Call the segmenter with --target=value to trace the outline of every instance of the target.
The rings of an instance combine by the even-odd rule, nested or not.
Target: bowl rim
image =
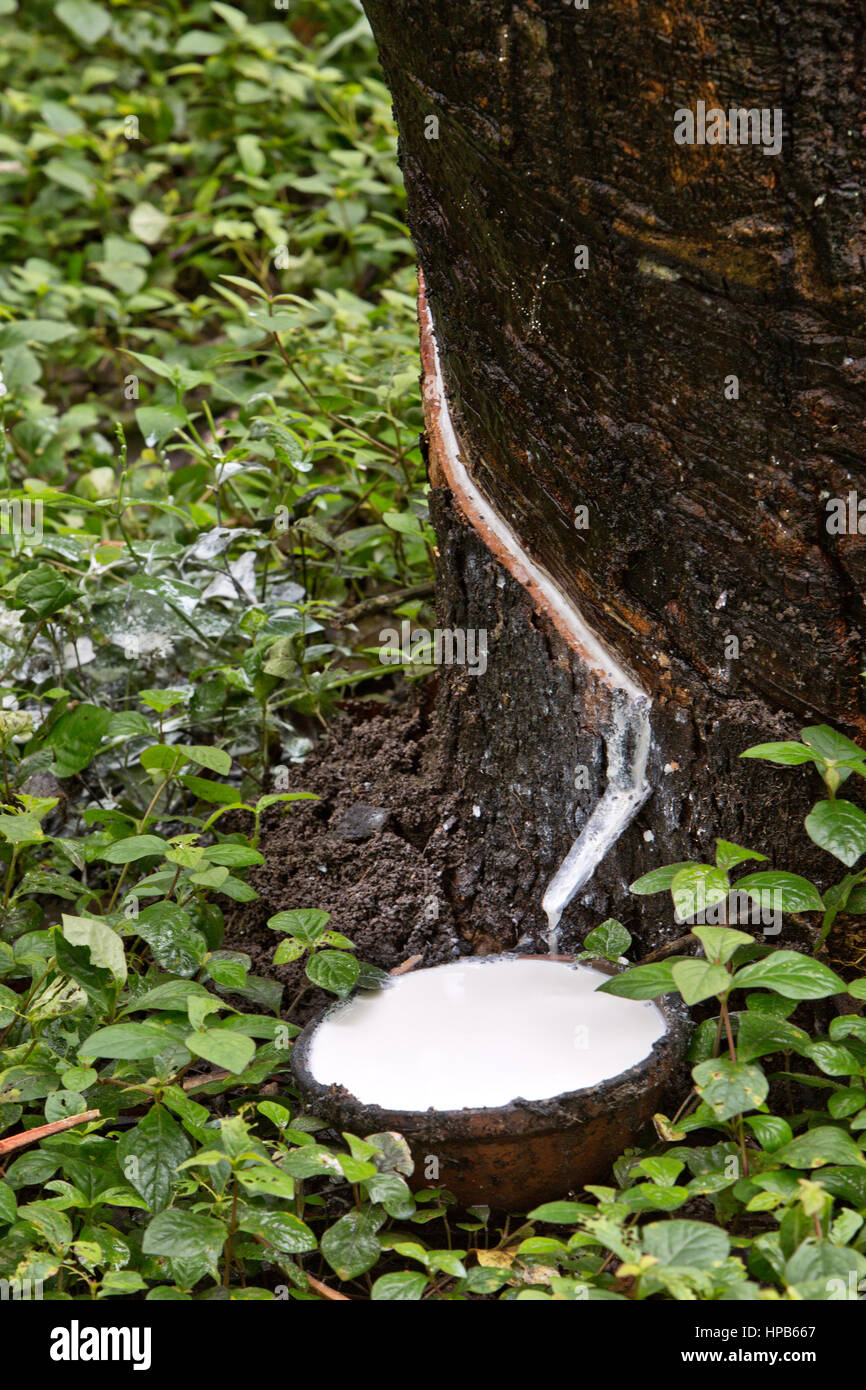
[[[376,1130],[423,1129],[425,1124],[465,1130],[487,1127],[494,1116],[505,1120],[523,1117],[523,1129],[536,1127],[525,1122],[532,1117],[548,1121],[537,1128],[549,1128],[551,1120],[565,1108],[577,1111],[584,1107],[593,1111],[615,1104],[617,1090],[628,1091],[655,1072],[670,1074],[677,1062],[684,1056],[692,1028],[691,1016],[680,994],[669,993],[650,1000],[662,1014],[666,1027],[661,1037],[654,1042],[648,1055],[626,1070],[593,1085],[539,1099],[516,1097],[501,1105],[467,1107],[459,1109],[397,1109],[363,1101],[338,1082],[324,1083],[314,1078],[307,1059],[313,1036],[319,1025],[345,1009],[357,996],[335,1001],[310,1020],[293,1041],[290,1066],[306,1103],[313,1109],[318,1104],[331,1111],[338,1110],[346,1125],[356,1115]],[[421,971],[466,960],[480,963],[498,960],[535,960],[582,966],[613,976],[630,967],[604,958],[577,959],[571,954],[534,954],[514,951],[462,958],[419,967]]]

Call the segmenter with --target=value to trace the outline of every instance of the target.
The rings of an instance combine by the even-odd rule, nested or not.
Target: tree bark
[[[679,931],[662,899],[628,900],[627,882],[660,863],[710,856],[718,834],[770,854],[778,866],[826,874],[829,861],[804,838],[801,821],[816,788],[806,773],[739,762],[742,749],[822,720],[862,735],[863,537],[828,530],[828,503],[866,491],[863,163],[866,6],[856,0],[733,6],[590,0],[585,11],[551,0],[365,0],[395,104],[411,225],[425,279],[449,415],[468,474],[523,547],[652,704],[647,801],[609,850],[563,918],[566,945],[607,914],[627,920],[647,946]],[[454,489],[437,429],[429,359],[426,374],[441,626],[487,629],[490,655],[483,678],[455,665],[440,671],[439,721],[472,854],[453,888],[467,937],[483,925],[504,947],[543,930],[542,892],[609,782],[615,691],[561,630]],[[781,153],[750,145],[676,144],[675,112],[698,104],[783,112]]]

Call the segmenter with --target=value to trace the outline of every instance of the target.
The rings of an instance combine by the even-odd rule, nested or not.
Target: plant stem
[[[136,828],[135,835],[140,835],[148,822],[150,815],[160,796],[172,779],[174,773],[172,772],[159,787],[155,793],[142,818]],[[105,913],[111,913],[125,879],[129,866],[128,862],[124,866]]]
[[[723,1021],[726,1033],[731,1061],[736,1064],[737,1060],[736,1051],[727,1004],[727,996],[723,996],[721,1000],[721,1017]]]
[[[225,1246],[223,1285],[227,1290],[229,1286],[233,1251],[233,1241],[237,1225],[238,1183],[236,1175],[234,1179],[232,1205],[228,1235]]]
[[[10,896],[19,847],[18,845],[14,845],[12,851],[9,867],[5,885],[2,907],[2,914],[4,918],[6,913]]]

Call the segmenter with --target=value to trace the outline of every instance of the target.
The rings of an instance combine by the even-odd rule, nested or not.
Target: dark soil
[[[253,903],[232,905],[225,945],[250,955],[253,973],[274,978],[285,984],[284,1004],[294,1022],[302,1023],[334,999],[307,982],[302,962],[273,967],[273,953],[283,936],[267,927],[267,919],[282,909],[319,908],[331,913],[330,927],[353,940],[359,959],[389,971],[416,956],[415,965],[433,965],[463,954],[487,954],[517,946],[546,949],[520,926],[521,914],[491,899],[487,916],[477,894],[471,904],[471,921],[463,885],[478,872],[479,842],[466,836],[457,814],[459,796],[444,764],[432,710],[436,677],[394,695],[389,703],[350,702],[330,725],[293,782],[292,789],[313,792],[320,800],[277,805],[264,820],[262,843],[268,861],[249,880],[261,896]],[[863,923],[848,919],[845,935],[834,933],[828,962],[845,976],[862,973]],[[791,941],[786,944],[808,951],[809,941]],[[504,926],[514,940],[502,940]]]
[[[298,773],[291,789],[313,792],[320,800],[277,805],[265,822],[262,840],[268,862],[249,880],[261,896],[254,902],[233,907],[224,945],[248,953],[255,974],[272,976],[285,984],[287,1005],[306,984],[303,962],[273,968],[272,955],[282,936],[267,927],[267,919],[281,910],[316,907],[331,912],[330,926],[355,942],[359,959],[389,970],[418,955],[426,966],[467,954],[484,954],[500,948],[492,936],[474,927],[465,935],[452,904],[467,849],[453,810],[455,797],[442,774],[430,710],[435,679],[424,687],[412,689],[401,703],[371,705],[357,702],[342,711]],[[291,1009],[292,1021],[303,1021],[333,998],[311,987],[297,1008]]]

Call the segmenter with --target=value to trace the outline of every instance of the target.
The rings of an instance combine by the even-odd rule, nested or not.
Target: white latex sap
[[[536,1101],[597,1084],[624,1071],[646,1058],[666,1030],[663,1015],[652,1002],[634,1001],[595,992],[606,976],[589,968],[539,960],[499,959],[492,961],[459,961],[398,977],[382,991],[355,999],[315,1029],[308,1055],[308,1068],[319,1083],[342,1085],[359,1100],[386,1108],[417,1111],[500,1106],[517,1097]]]

